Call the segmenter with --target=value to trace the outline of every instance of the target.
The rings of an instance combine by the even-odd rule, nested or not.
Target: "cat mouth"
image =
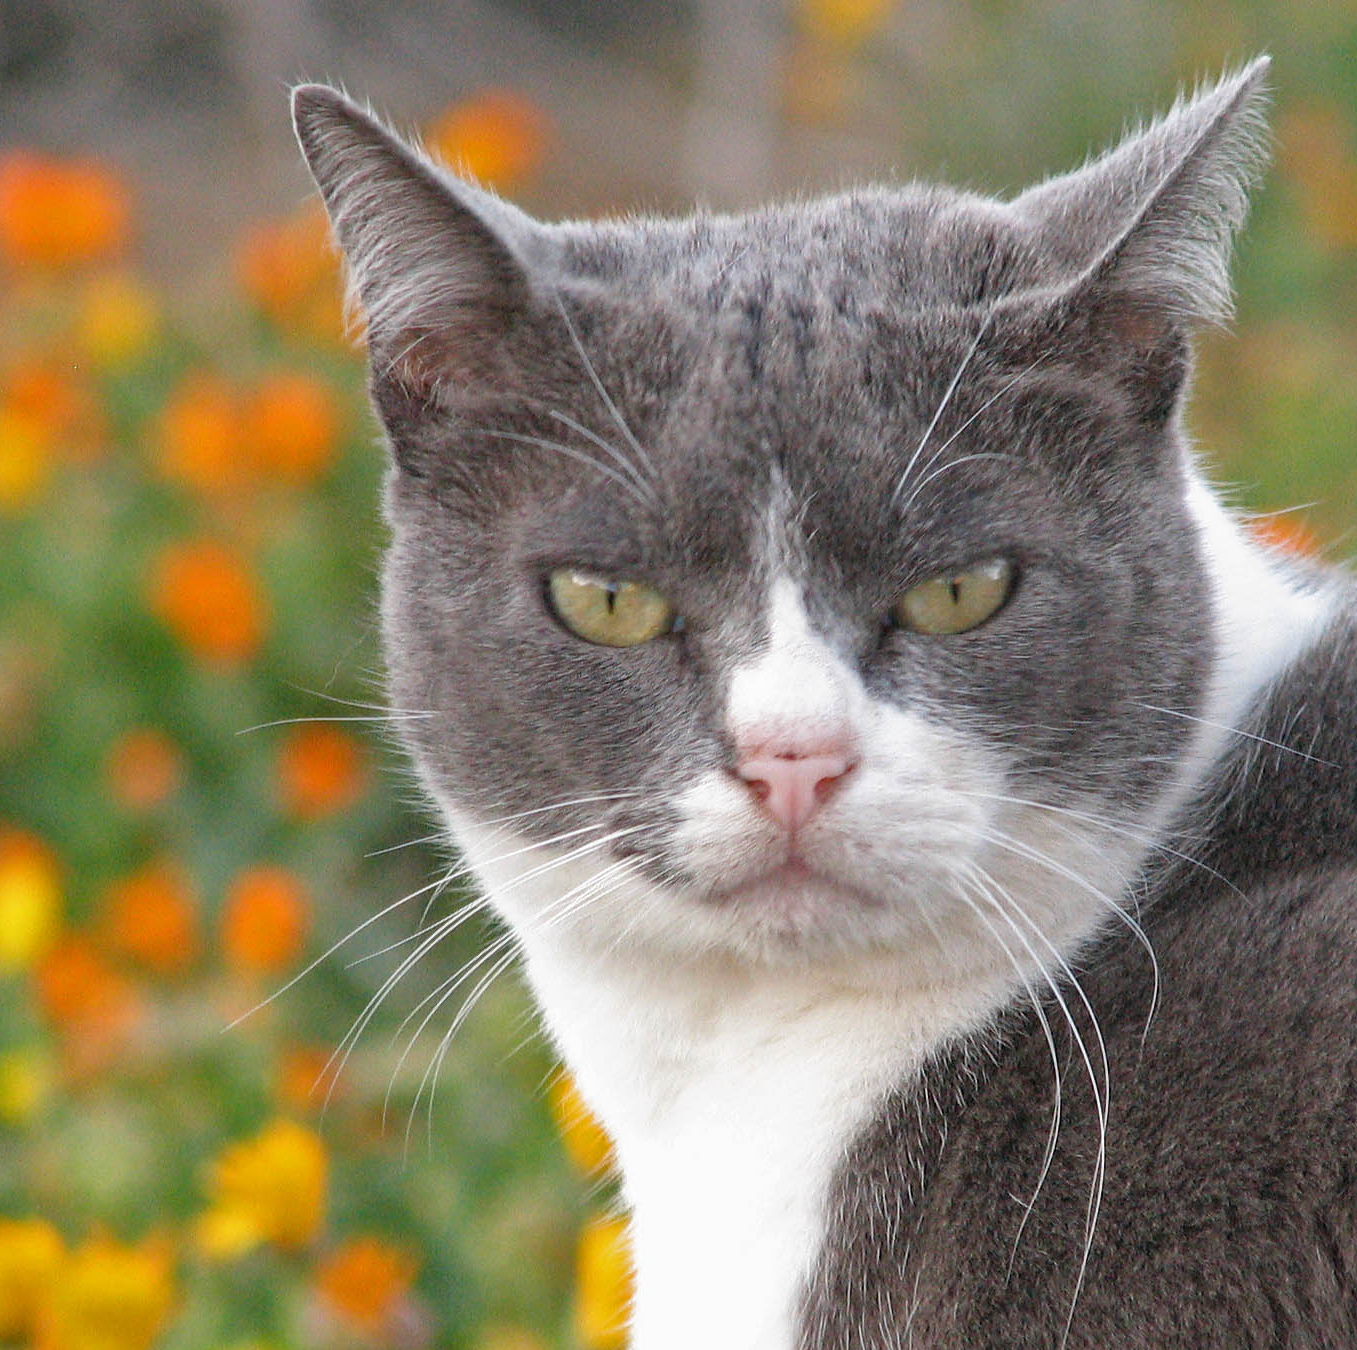
[[[880,900],[846,881],[817,868],[800,856],[793,854],[774,865],[733,882],[719,885],[710,894],[710,900],[720,906],[767,907],[788,913],[803,912],[812,917],[816,912],[839,911],[846,905],[876,908]]]

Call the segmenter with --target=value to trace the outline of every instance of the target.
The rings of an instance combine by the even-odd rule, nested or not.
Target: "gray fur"
[[[1192,99],[1100,160],[1003,203],[932,186],[866,190],[734,216],[543,225],[435,167],[334,91],[307,85],[293,97],[298,136],[331,215],[368,323],[373,397],[392,450],[384,605],[393,701],[435,714],[403,724],[422,776],[438,798],[488,816],[578,802],[522,821],[537,840],[576,826],[637,827],[626,849],[655,881],[680,887],[695,881],[672,839],[675,797],[705,770],[733,763],[721,713],[729,673],[763,647],[771,566],[798,577],[815,629],[855,666],[873,697],[948,720],[1002,753],[1027,794],[1053,806],[1092,802],[1113,823],[1134,828],[1165,799],[1186,751],[1182,723],[1146,706],[1200,712],[1211,660],[1205,573],[1184,497],[1187,463],[1180,419],[1192,327],[1229,312],[1228,252],[1261,158],[1264,61]],[[1203,865],[1147,870],[1140,888],[1172,995],[1144,1046],[1145,958],[1122,934],[1085,963],[1115,1069],[1106,1197],[1069,1346],[1354,1344],[1352,1207],[1354,1091],[1353,780],[1323,777],[1312,762],[1242,754],[1174,835]],[[803,1348],[1055,1346],[1067,1335],[1089,1197],[1094,1105],[1071,1074],[1057,1160],[1016,1246],[1050,1119],[1051,1070],[1037,1022],[1014,1013],[998,1040],[953,1048],[921,1084],[902,1089],[853,1149],[838,1182],[827,1248],[805,1298]],[[683,632],[623,652],[578,642],[548,616],[541,596],[548,571],[566,565],[656,585],[684,618]],[[988,623],[948,641],[920,640],[882,626],[894,596],[936,572],[1001,555],[1019,563],[1014,599]],[[1257,723],[1286,744],[1347,724],[1356,685],[1347,634],[1294,679],[1322,685],[1298,729],[1281,688]]]

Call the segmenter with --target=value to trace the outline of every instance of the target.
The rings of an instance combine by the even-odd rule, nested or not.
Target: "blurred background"
[[[1208,3],[938,0],[5,0],[0,12],[0,1343],[51,1350],[606,1350],[617,1345],[628,1277],[603,1138],[556,1067],[490,928],[473,918],[397,982],[421,924],[466,900],[382,720],[374,612],[380,454],[363,400],[361,359],[342,332],[335,268],[286,120],[286,86],[301,77],[339,81],[459,164],[543,216],[729,205],[878,178],[941,177],[1001,193],[1075,163],[1199,78],[1265,49],[1275,54],[1276,160],[1240,249],[1238,323],[1204,339],[1191,425],[1214,474],[1274,544],[1343,559],[1357,515],[1357,14],[1350,0]]]

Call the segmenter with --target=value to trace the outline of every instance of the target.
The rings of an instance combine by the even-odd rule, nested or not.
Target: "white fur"
[[[852,740],[866,698],[859,679],[812,631],[797,585],[788,576],[779,576],[770,589],[768,606],[770,641],[760,659],[732,673],[727,698],[726,723],[735,743],[775,740],[793,754],[822,739],[845,734]]]
[[[805,830],[804,853],[848,886],[809,884],[793,896],[773,894],[758,879],[786,851],[786,842],[733,775],[714,770],[681,794],[680,846],[697,873],[738,891],[739,904],[663,890],[597,851],[531,848],[523,838],[478,824],[444,802],[467,857],[521,937],[531,982],[565,1059],[618,1142],[640,1276],[632,1333],[635,1350],[792,1350],[797,1299],[823,1240],[825,1191],[851,1140],[891,1088],[906,1082],[942,1043],[984,1027],[997,1010],[1034,989],[1104,923],[1141,858],[1143,844],[1002,800],[1003,765],[934,718],[872,701],[852,668],[813,631],[795,586],[784,576],[770,592],[771,636],[763,656],[731,680],[726,722],[735,736],[806,738],[849,730],[860,750],[860,765]],[[1282,570],[1251,544],[1195,477],[1190,493],[1211,573],[1221,657],[1202,721],[1184,725],[1192,743],[1184,771],[1153,813],[1159,819],[1190,794],[1225,748],[1250,702],[1320,630],[1327,601],[1291,584]],[[953,880],[957,856],[971,857],[1020,904],[1029,921],[965,905]],[[1048,862],[991,846],[994,829],[1041,850]],[[558,909],[562,894],[588,902],[576,912]]]
[[[1187,503],[1197,524],[1213,594],[1214,636],[1219,654],[1200,719],[1193,726],[1193,744],[1174,791],[1166,795],[1160,814],[1169,815],[1203,779],[1212,764],[1226,751],[1251,708],[1276,678],[1319,637],[1333,610],[1333,596],[1328,590],[1299,585],[1284,563],[1251,540],[1194,468],[1189,474]]]

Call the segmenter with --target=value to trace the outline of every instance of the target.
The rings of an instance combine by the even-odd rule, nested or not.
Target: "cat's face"
[[[375,399],[393,446],[384,611],[393,698],[423,777],[500,903],[524,930],[555,928],[599,944],[777,960],[905,950],[945,978],[971,951],[1034,947],[1085,929],[1144,849],[1144,830],[1181,768],[1184,735],[1146,705],[1196,709],[1208,674],[1209,603],[1188,508],[1176,413],[1186,367],[1182,276],[1147,287],[1136,233],[1201,205],[1165,197],[1164,165],[1190,166],[1205,144],[1241,160],[1240,91],[1227,86],[1178,115],[1179,130],[1108,170],[1125,201],[1087,169],[1006,206],[917,188],[693,222],[547,227],[432,175],[354,109],[314,90],[298,122],[369,312]],[[1223,210],[1214,240],[1199,228],[1195,300],[1209,309],[1206,250],[1222,248],[1231,221]]]

